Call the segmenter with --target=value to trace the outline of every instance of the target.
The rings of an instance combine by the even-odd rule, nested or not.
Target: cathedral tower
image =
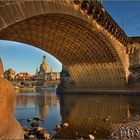
[[[49,71],[49,67],[47,63],[46,56],[44,55],[42,60],[42,64],[40,66],[40,73],[48,73]]]

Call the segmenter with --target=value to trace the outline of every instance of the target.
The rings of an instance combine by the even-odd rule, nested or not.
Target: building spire
[[[0,77],[4,77],[4,71],[2,61],[1,56],[0,58]]]
[[[46,61],[47,61],[45,54],[44,55],[42,60],[42,64],[40,66],[39,74],[40,72],[43,73],[48,73],[49,71],[49,67]]]
[[[46,60],[46,55],[44,53],[43,58],[44,59],[45,58]]]
[[[43,57],[42,63],[46,63],[47,60],[46,59],[45,53]]]
[[[100,4],[102,5],[103,4],[103,0],[100,0]]]
[[[52,68],[51,66],[50,71],[52,74]]]
[[[39,70],[38,72],[38,66],[36,69],[35,75],[38,75]]]

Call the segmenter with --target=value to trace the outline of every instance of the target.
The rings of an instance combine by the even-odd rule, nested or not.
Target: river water
[[[56,95],[55,89],[51,89],[49,90],[44,90],[36,92],[29,92],[17,93],[16,95],[15,110],[15,114],[16,118],[20,121],[21,125],[30,126],[26,120],[28,118],[32,118],[36,116],[41,116],[41,118],[45,120],[39,123],[41,126],[46,128],[49,133],[55,135],[55,138],[59,138],[61,139],[81,137],[88,138],[89,133],[93,135],[99,139],[108,139],[110,136],[110,127],[112,124],[116,124],[121,122],[126,119],[135,117],[140,115],[140,96],[132,95],[134,96],[126,95],[108,95],[78,94],[66,94]],[[60,130],[56,133],[53,129],[56,124],[61,124],[59,123],[66,122],[69,124],[69,128],[64,128]]]

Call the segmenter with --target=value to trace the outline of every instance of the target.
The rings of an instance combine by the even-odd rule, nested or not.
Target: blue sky
[[[47,63],[52,67],[53,71],[61,71],[61,63],[52,56],[45,52],[36,48],[25,44],[13,42],[5,41],[0,40],[0,57],[2,58],[4,66],[4,69],[12,68],[14,70],[18,73],[19,72],[24,72],[26,71],[34,75],[36,67],[39,67],[40,65],[42,60],[42,56],[45,54],[47,58]],[[125,33],[129,36],[140,36],[140,0],[123,0],[125,1],[117,0],[103,0],[103,5],[108,12],[118,24],[121,28],[123,28],[122,19],[123,19],[125,23],[124,27]]]
[[[0,40],[0,57],[2,58],[4,67],[5,70],[9,68],[11,68],[17,72],[17,73],[22,72],[28,72],[32,74],[34,74],[37,67],[39,67],[42,62],[42,58],[44,54],[45,54],[47,58],[47,62],[52,69],[53,71],[57,71],[60,72],[62,67],[60,62],[55,58],[51,55],[39,49],[29,45],[21,43],[9,41],[6,41]]]
[[[127,35],[127,36],[131,37],[129,36],[140,36],[140,0],[103,0],[103,5],[108,13],[109,13],[122,29],[123,29],[122,19],[123,19],[125,24],[124,25],[124,30]]]

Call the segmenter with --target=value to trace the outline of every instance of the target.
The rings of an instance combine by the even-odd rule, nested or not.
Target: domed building
[[[47,80],[47,76],[49,72],[49,65],[47,64],[47,60],[45,54],[42,59],[42,64],[41,62],[40,67],[39,71],[37,67],[36,71],[35,76],[35,79],[40,80]]]
[[[49,65],[47,63],[46,56],[44,55],[42,60],[42,64],[40,65],[40,69],[39,73],[42,74],[50,72],[49,71]]]
[[[42,63],[40,65],[39,71],[37,67],[34,78],[39,81],[53,81],[60,80],[60,73],[58,72],[52,72],[52,67],[51,69],[47,63],[47,60],[45,54],[42,59]]]

